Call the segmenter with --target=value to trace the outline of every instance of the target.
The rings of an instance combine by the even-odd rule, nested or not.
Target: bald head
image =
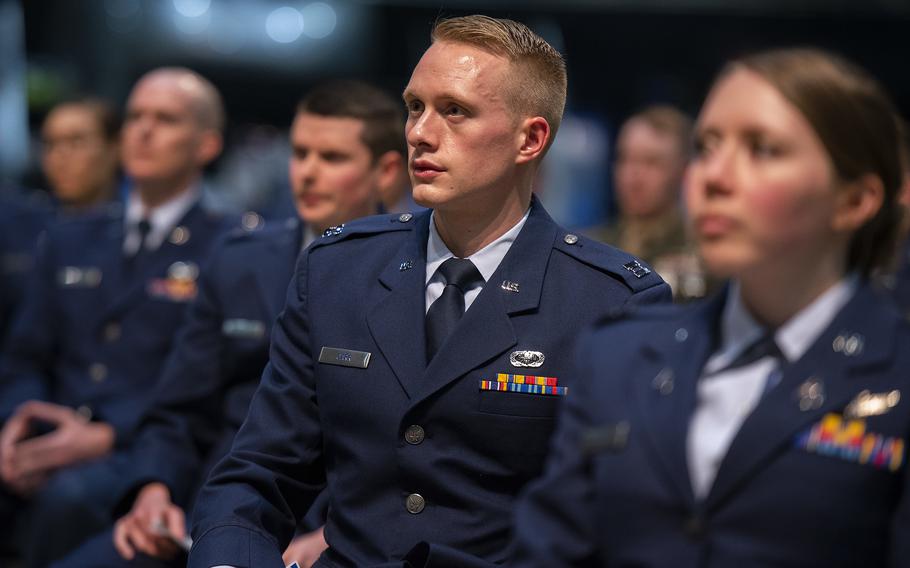
[[[163,67],[151,71],[142,76],[133,88],[134,92],[144,85],[153,84],[173,90],[176,96],[185,98],[200,126],[207,129],[212,129],[223,133],[225,122],[225,114],[223,102],[220,94],[216,87],[206,78],[188,68],[178,67]]]
[[[122,159],[123,167],[143,196],[155,196],[156,201],[165,200],[195,184],[205,166],[217,157],[221,150],[224,113],[220,95],[215,87],[207,80],[191,70],[182,68],[160,68],[144,75],[134,87],[128,100],[122,136]]]

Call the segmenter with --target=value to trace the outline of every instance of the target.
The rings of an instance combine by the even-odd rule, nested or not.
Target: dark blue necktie
[[[732,370],[750,365],[765,357],[773,357],[777,363],[777,367],[769,374],[763,388],[762,397],[775,387],[780,380],[786,359],[776,342],[773,332],[768,332],[751,344],[728,364],[712,374]]]
[[[450,258],[441,265],[438,270],[445,280],[445,287],[442,294],[429,308],[426,318],[426,361],[430,362],[445,340],[455,327],[465,312],[464,294],[478,284],[483,284],[484,280],[474,264],[468,259]]]
[[[127,257],[127,270],[130,274],[136,272],[137,268],[141,263],[143,258],[146,254],[146,247],[148,236],[151,231],[151,225],[147,218],[142,218],[135,226],[139,236],[139,243],[137,248],[133,254]]]

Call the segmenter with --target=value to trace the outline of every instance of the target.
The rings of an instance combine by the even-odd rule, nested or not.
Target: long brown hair
[[[803,114],[827,150],[839,179],[850,182],[868,174],[877,175],[884,187],[884,201],[877,214],[854,233],[848,252],[847,267],[867,276],[876,268],[887,266],[891,260],[898,235],[901,213],[897,198],[902,179],[898,114],[890,98],[877,81],[861,68],[835,55],[816,49],[783,49],[762,52],[735,60],[721,73],[722,77],[737,69],[745,68],[759,75],[773,86]]]

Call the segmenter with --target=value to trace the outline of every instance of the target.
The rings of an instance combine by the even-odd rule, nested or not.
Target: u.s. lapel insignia
[[[872,393],[868,390],[863,390],[848,404],[844,411],[844,416],[849,419],[855,419],[881,415],[887,413],[899,403],[901,396],[899,390],[893,390],[889,392],[876,393]]]
[[[515,367],[525,368],[529,367],[534,368],[542,366],[545,360],[545,356],[542,352],[526,350],[519,351],[515,351],[510,354],[510,364]]]
[[[187,227],[183,226],[178,226],[171,232],[168,239],[172,244],[177,245],[181,245],[185,244],[189,241],[190,237],[190,231]]]
[[[513,282],[508,280],[504,280],[501,284],[501,289],[508,292],[517,293],[520,291],[520,287],[519,283]]]
[[[192,262],[176,261],[168,268],[167,277],[162,279],[154,279],[149,282],[148,289],[150,295],[177,302],[188,301],[195,297],[197,290],[196,280],[199,272],[198,266]]]
[[[672,369],[668,368],[663,368],[652,380],[652,388],[659,392],[662,395],[666,396],[672,394],[674,387],[674,373]]]
[[[864,338],[861,334],[842,331],[832,342],[832,348],[834,352],[838,352],[850,357],[856,356],[862,353],[864,346]]]
[[[800,385],[797,392],[798,398],[798,404],[801,411],[806,411],[815,410],[821,407],[825,399],[825,391],[823,382],[815,377],[811,377]]]

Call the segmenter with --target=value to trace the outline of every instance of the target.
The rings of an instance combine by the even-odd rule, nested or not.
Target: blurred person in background
[[[290,134],[291,153],[288,172],[298,216],[285,222],[270,221],[259,231],[238,230],[215,249],[199,277],[199,292],[156,390],[155,400],[138,429],[121,473],[125,479],[119,499],[121,516],[114,527],[79,548],[54,567],[185,566],[186,556],[176,543],[186,541],[186,512],[192,505],[196,491],[211,467],[227,453],[267,361],[271,327],[281,308],[299,252],[329,228],[375,212],[383,192],[408,190],[402,105],[374,86],[352,81],[338,81],[317,86],[299,103]],[[309,567],[326,546],[321,531],[296,537],[285,552],[283,562]],[[322,526],[325,510],[317,507],[302,525],[312,530]]]
[[[687,175],[686,202],[706,269],[731,283],[708,301],[660,311],[647,309],[603,324],[579,343],[576,371],[580,385],[564,409],[545,476],[533,484],[514,512],[522,567],[628,566],[681,568],[747,566],[903,567],[910,565],[910,481],[905,457],[910,423],[910,325],[869,282],[870,274],[890,261],[902,213],[897,201],[902,178],[896,110],[878,83],[857,66],[818,50],[795,49],[764,52],[733,61],[716,78],[695,128],[697,153]]]
[[[220,153],[224,118],[220,96],[212,83],[186,68],[162,68],[144,75],[131,91],[122,132],[122,164],[134,184],[123,208],[107,208],[53,225],[42,242],[23,304],[7,342],[0,371],[0,480],[0,522],[5,530],[19,529],[24,562],[31,567],[43,567],[107,524],[117,479],[107,456],[126,442],[144,409],[189,302],[195,295],[198,268],[217,236],[226,230],[225,220],[199,205],[201,170]],[[84,184],[100,188],[101,182]]]
[[[81,98],[60,103],[51,109],[42,125],[42,169],[49,185],[51,200],[43,199],[44,192],[35,192],[31,195],[5,193],[0,202],[0,341],[1,345],[24,294],[27,275],[34,263],[35,246],[39,235],[55,217],[86,213],[115,199],[119,183],[118,173],[120,120],[115,108],[103,99]]]
[[[652,266],[670,285],[677,300],[703,296],[706,291],[705,279],[687,233],[680,198],[680,190],[691,148],[691,119],[673,106],[660,105],[648,107],[630,117],[623,123],[617,139],[613,172],[615,193],[619,214],[615,222],[589,232],[593,238],[617,247],[639,257]]]
[[[119,158],[120,119],[114,108],[108,103],[100,99],[84,98],[60,103],[51,110],[44,122],[41,131],[42,153],[42,170],[48,182],[51,194],[61,208],[67,211],[89,210],[117,198]]]

